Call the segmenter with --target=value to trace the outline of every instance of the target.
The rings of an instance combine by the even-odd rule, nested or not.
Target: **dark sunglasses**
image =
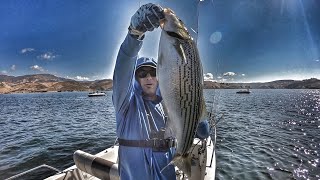
[[[156,77],[156,69],[152,69],[154,70],[140,70],[136,72],[137,77],[142,78],[148,77],[147,76],[149,73],[152,77]]]

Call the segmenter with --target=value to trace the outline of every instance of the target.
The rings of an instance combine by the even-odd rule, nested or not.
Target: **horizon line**
[[[320,80],[320,79],[312,77],[305,79],[279,79],[267,81],[261,81],[243,82],[219,82],[215,80],[204,80],[204,82],[224,83],[227,83],[232,84],[230,83],[239,84],[244,84],[261,83],[265,83],[277,81],[301,81],[305,80],[314,79]],[[91,80],[84,80],[74,79],[67,76],[68,77],[63,77],[52,74],[47,73],[29,74],[15,76],[11,75],[3,74],[0,73],[0,75],[16,77],[26,76],[31,75],[52,75],[59,78],[69,79],[71,80],[83,82],[105,80],[114,80],[111,78],[106,78]]]

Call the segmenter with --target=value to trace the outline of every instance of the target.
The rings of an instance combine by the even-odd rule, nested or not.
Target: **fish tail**
[[[188,154],[180,156],[178,156],[174,157],[171,163],[169,164],[173,164],[172,163],[176,166],[182,171],[189,177],[191,177],[191,156]]]

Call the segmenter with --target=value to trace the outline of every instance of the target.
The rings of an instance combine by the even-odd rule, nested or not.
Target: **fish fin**
[[[187,154],[188,155],[184,155],[180,156],[180,155],[174,157],[172,161],[169,163],[173,164],[172,163],[179,168],[179,170],[183,171],[188,177],[191,177],[191,163],[192,159],[191,155]]]
[[[157,66],[161,67],[163,63],[163,58],[164,56],[162,52],[161,54],[162,50],[161,49],[159,50],[160,54],[159,52],[158,59]],[[159,48],[160,48],[160,47],[159,46]]]
[[[202,101],[202,110],[201,114],[200,121],[203,121],[208,120],[208,110],[207,112],[205,101]]]

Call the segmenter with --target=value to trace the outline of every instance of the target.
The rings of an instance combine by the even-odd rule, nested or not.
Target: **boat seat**
[[[76,150],[73,156],[73,158],[75,163],[78,169],[94,176],[100,179],[120,180],[119,179],[118,166],[119,165],[115,163],[100,157],[84,152],[80,150]]]

